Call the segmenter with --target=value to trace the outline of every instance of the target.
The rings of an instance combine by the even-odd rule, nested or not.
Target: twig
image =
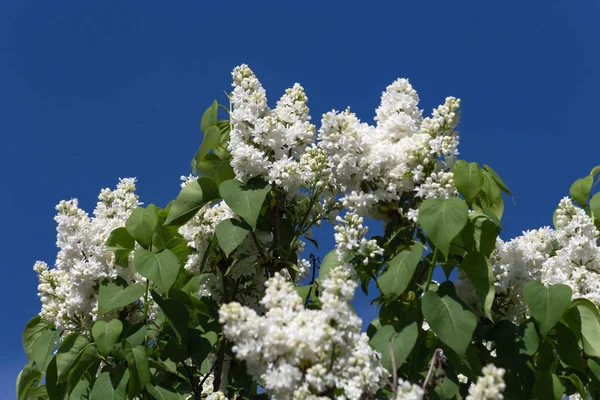
[[[444,356],[443,355],[443,351],[441,348],[437,348],[434,352],[434,353],[431,360],[429,369],[427,375],[423,384],[421,388],[425,390],[433,374],[434,369],[437,362],[438,357]]]
[[[398,380],[397,373],[397,369],[395,357],[393,349],[393,341],[396,335],[395,332],[394,334],[390,336],[389,343],[389,349],[392,363],[393,373],[393,383],[392,385],[393,399],[396,399]]]

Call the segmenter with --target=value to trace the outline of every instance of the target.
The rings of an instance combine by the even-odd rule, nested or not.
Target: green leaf
[[[65,338],[60,345],[56,353],[56,369],[58,382],[65,382],[68,374],[78,361],[88,343],[84,336],[78,333],[72,333]]]
[[[585,387],[579,376],[573,373],[566,376],[560,376],[561,379],[570,383],[584,399],[588,397],[586,397],[586,392]]]
[[[154,399],[161,400],[179,400],[185,398],[179,394],[164,388],[160,386],[156,386],[148,385],[147,388],[148,392]]]
[[[593,182],[594,177],[590,175],[583,178],[578,179],[574,182],[570,188],[570,195],[572,199],[576,201],[582,206],[586,205]]]
[[[50,400],[66,400],[68,397],[68,387],[67,382],[59,382],[57,370],[57,358],[55,355],[50,362],[47,369],[45,382],[46,386],[46,390]]]
[[[151,244],[153,235],[159,221],[158,212],[158,208],[151,204],[147,208],[139,207],[136,208],[127,220],[125,225],[126,229],[135,240],[142,246],[147,249]]]
[[[503,215],[504,207],[504,202],[501,193],[501,191],[497,183],[487,171],[483,171],[483,175],[484,179],[483,180],[482,192],[479,199],[483,209],[487,216],[491,212],[499,221]]]
[[[80,379],[75,385],[72,389],[72,391],[70,387],[69,400],[74,399],[73,400],[77,399],[81,400],[82,399],[88,399],[91,391],[90,384],[86,379]]]
[[[564,388],[558,377],[554,374],[549,373],[545,372],[546,373],[540,373],[536,378],[533,388],[533,394],[532,399],[537,400],[560,400],[563,398]]]
[[[507,186],[501,178],[492,168],[487,165],[484,165],[484,170],[490,175],[501,190],[509,195],[513,195],[510,191]]]
[[[422,296],[422,307],[423,315],[433,331],[440,339],[461,357],[464,357],[466,351],[474,331],[477,325],[477,318],[473,313],[463,308],[462,305],[447,295],[442,297],[430,290]]]
[[[197,169],[199,163],[209,154],[210,150],[214,149],[220,145],[221,136],[221,132],[217,126],[213,126],[208,129],[204,135],[201,145],[194,158],[192,162],[192,167]]]
[[[212,201],[219,198],[219,190],[214,181],[208,178],[199,178],[198,180],[191,182],[184,187],[182,189],[177,197],[174,201],[164,225],[178,226],[183,225],[195,216],[195,215],[203,206]]]
[[[48,329],[43,332],[34,344],[32,354],[33,361],[35,361],[35,364],[43,371],[45,371],[52,357],[52,353],[56,347],[58,339],[61,334],[57,331]]]
[[[417,323],[413,322],[402,330],[400,333],[396,333],[394,327],[390,325],[382,326],[371,339],[369,343],[373,349],[374,349],[382,354],[381,362],[384,368],[393,373],[392,353],[397,368],[400,368],[402,364],[406,361],[416,343],[418,335],[418,330]]]
[[[315,292],[314,291],[314,286],[312,285],[306,285],[302,286],[295,286],[294,288],[297,294],[301,297],[303,304],[307,304],[306,303],[308,296],[312,294],[314,296]]]
[[[488,319],[492,320],[491,310],[495,295],[494,278],[492,267],[487,257],[481,253],[467,253],[459,267],[466,273],[474,287],[483,307],[485,315]]]
[[[174,330],[178,341],[180,343],[187,340],[188,334],[189,313],[185,305],[180,301],[173,299],[163,299],[156,291],[152,291],[152,297],[157,303],[163,311]]]
[[[71,370],[67,377],[67,383],[68,391],[70,394],[77,389],[80,390],[87,391],[86,385],[82,386],[80,383],[85,374],[89,372],[93,376],[95,376],[101,363],[100,355],[97,349],[93,343],[86,345],[81,355],[77,360],[76,364]]]
[[[481,190],[483,185],[483,176],[480,167],[476,162],[468,163],[463,160],[457,160],[454,166],[454,181],[457,189],[464,197],[468,204],[472,204],[475,199]]]
[[[235,174],[233,169],[230,164],[231,158],[220,159],[216,154],[207,154],[203,160],[196,162],[196,167],[200,176],[213,179],[217,185],[218,185],[224,181],[235,178]]]
[[[600,220],[600,192],[598,193],[597,193],[590,199],[589,206],[594,218],[598,220]]]
[[[144,346],[131,347],[128,342],[123,342],[123,348],[129,371],[129,380],[128,391],[129,397],[136,397],[141,391],[151,380],[151,375],[148,362],[148,357],[146,351],[146,347]]]
[[[577,338],[573,332],[566,326],[559,322],[556,326],[556,332],[557,344],[556,349],[562,361],[567,364],[580,371],[585,371],[585,364],[579,347]]]
[[[107,241],[106,245],[108,250],[113,251],[128,250],[130,251],[134,249],[135,245],[135,241],[129,232],[126,227],[121,227],[112,231]]]
[[[469,251],[479,252],[489,257],[495,248],[496,244],[496,240],[499,230],[495,222],[490,217],[480,212],[476,211],[469,214],[469,222],[460,234]]]
[[[244,222],[233,219],[225,219],[215,226],[215,232],[219,245],[227,257],[244,241],[251,229],[249,225]]]
[[[91,394],[91,399],[122,400],[126,400],[126,391],[129,378],[129,371],[125,369],[119,374],[115,372],[102,372],[95,382]]]
[[[561,318],[564,312],[568,309],[571,299],[572,291],[568,286],[560,284],[554,285],[547,288],[538,281],[532,280],[525,285],[523,291],[525,301],[529,308],[532,315],[539,325],[541,335],[545,336]]]
[[[597,362],[592,359],[588,359],[587,363],[591,373],[592,373],[593,378],[594,376],[599,383],[600,381],[600,366]]]
[[[33,348],[35,344],[38,339],[49,327],[47,323],[43,322],[39,315],[32,318],[27,324],[22,335],[22,343],[26,354],[29,360],[33,360]]]
[[[180,266],[180,262],[177,256],[170,250],[166,249],[158,253],[153,253],[144,249],[137,249],[134,254],[134,266],[137,272],[144,277],[148,279],[158,286],[165,294],[173,284],[177,278]]]
[[[220,190],[223,199],[226,203],[234,212],[240,216],[255,230],[257,221],[265,199],[272,187],[260,179],[254,179],[245,184],[239,181],[231,179],[221,183]]]
[[[593,303],[585,299],[577,299],[572,302],[571,306],[565,315],[565,321],[569,327],[576,335],[580,332],[584,352],[589,356],[596,357],[600,357],[600,317],[597,309]]]
[[[124,330],[123,336],[128,343],[133,347],[140,346],[144,342],[147,333],[147,329],[143,321],[133,325],[128,325]]]
[[[323,282],[328,277],[331,270],[341,265],[335,250],[332,250],[324,257],[319,267],[319,271],[318,280],[319,282]]]
[[[92,334],[97,347],[102,355],[107,356],[110,352],[115,344],[118,340],[123,330],[123,325],[121,321],[117,319],[114,319],[108,322],[100,320],[95,323],[92,329]]]
[[[39,384],[42,378],[42,374],[40,370],[35,366],[31,364],[27,364],[20,372],[17,378],[16,383],[16,391],[18,400],[25,400],[30,398],[30,394]]]
[[[213,349],[213,345],[209,339],[203,336],[201,332],[195,329],[190,332],[188,351],[190,355],[191,355],[197,365],[201,365]]]
[[[200,128],[202,132],[206,133],[213,126],[217,125],[218,117],[218,104],[216,100],[214,100],[211,106],[205,110],[201,119]]]
[[[140,283],[125,287],[116,283],[107,281],[100,285],[98,299],[98,312],[100,315],[105,314],[115,309],[126,306],[139,300],[145,294],[145,285]]]
[[[379,287],[383,293],[387,296],[390,301],[395,299],[405,291],[411,281],[417,266],[421,258],[423,250],[423,245],[419,242],[415,242],[411,250],[403,250],[390,261],[388,267],[378,280]]]
[[[211,318],[213,317],[210,312],[208,308],[204,302],[193,294],[180,290],[171,287],[168,294],[170,299],[174,299],[184,304],[189,310],[208,317]]]
[[[49,400],[49,398],[48,393],[46,389],[46,385],[41,385],[36,387],[30,392],[29,399],[32,400]]]
[[[419,208],[418,220],[425,233],[447,258],[449,251],[450,244],[456,235],[460,233],[468,221],[468,208],[465,202],[461,199],[455,197],[445,200],[431,198],[424,201]]]

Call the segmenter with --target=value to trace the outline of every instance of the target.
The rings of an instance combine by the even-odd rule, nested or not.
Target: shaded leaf
[[[227,257],[244,241],[251,229],[249,225],[244,222],[229,218],[221,221],[215,228],[215,234],[221,248]]]
[[[494,276],[491,264],[486,256],[481,253],[472,252],[467,254],[460,265],[460,268],[466,273],[474,287],[483,307],[485,315],[488,319],[492,320],[491,309],[493,304],[495,292],[494,281]]]
[[[462,305],[447,295],[442,297],[430,290],[422,296],[422,307],[423,315],[433,331],[440,339],[460,356],[464,357],[465,353],[477,324],[477,318],[473,313],[463,308]]]
[[[102,372],[96,380],[91,393],[91,399],[122,400],[126,400],[126,391],[129,378],[129,371],[125,369],[119,374],[115,372],[112,373],[112,378],[110,372]]]
[[[533,387],[533,395],[532,399],[537,400],[560,400],[563,398],[564,388],[558,377],[554,374],[546,372],[537,375],[536,380]]]
[[[390,325],[386,325],[379,328],[369,342],[372,348],[381,353],[382,356],[381,363],[388,371],[393,372],[392,353],[397,368],[400,368],[410,354],[417,340],[418,334],[417,322],[414,322],[407,326],[399,333],[395,331],[394,327]]]
[[[194,217],[197,212],[205,205],[219,198],[219,190],[214,181],[208,178],[201,177],[195,181],[191,182],[181,189],[179,194],[172,204],[171,209],[165,222],[165,225],[179,226],[184,224]]]
[[[64,338],[56,353],[56,369],[58,382],[63,382],[67,380],[67,375],[76,364],[88,343],[84,336],[78,333],[73,333]]]

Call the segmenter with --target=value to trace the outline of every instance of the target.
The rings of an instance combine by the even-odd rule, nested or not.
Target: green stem
[[[254,231],[251,231],[251,236],[256,246],[261,257],[265,261],[267,261],[267,257],[266,256]]]
[[[148,299],[149,285],[149,281],[147,278],[146,280],[145,292],[144,297],[144,325],[146,326],[146,330],[147,330],[148,320],[147,315],[148,317]],[[145,344],[147,347],[148,343],[148,339],[146,335],[145,340]]]
[[[305,224],[318,196],[317,192],[315,191],[312,196],[306,213],[298,226],[297,232],[290,243],[288,251],[286,255],[286,260],[288,259],[297,241],[301,235],[304,229],[304,224]]]
[[[433,254],[429,267],[429,268],[426,285],[425,289],[425,293],[428,290],[432,279],[433,271],[435,268],[435,261],[437,254],[437,247],[436,247]]]

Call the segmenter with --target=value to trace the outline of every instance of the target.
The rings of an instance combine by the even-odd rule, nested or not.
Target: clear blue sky
[[[551,223],[551,213],[572,182],[600,162],[600,126],[598,93],[600,89],[600,4],[595,1],[422,1],[366,2],[362,1],[242,2],[72,1],[0,1],[0,209],[3,215],[0,299],[2,305],[0,398],[13,397],[15,377],[25,361],[19,338],[25,323],[40,310],[32,264],[38,259],[53,262],[56,253],[55,242],[54,205],[61,199],[78,197],[85,210],[93,210],[100,187],[114,187],[118,177],[137,176],[142,200],[163,205],[178,193],[178,176],[189,173],[189,161],[202,139],[198,128],[201,112],[216,96],[224,102],[223,90],[230,90],[230,70],[244,61],[256,71],[273,102],[297,80],[305,87],[314,119],[318,122],[323,112],[350,106],[364,120],[371,121],[381,93],[396,77],[408,77],[418,91],[427,114],[448,95],[462,97],[461,157],[491,165],[500,173],[515,194],[515,204],[506,205],[504,239],[528,229]]]

